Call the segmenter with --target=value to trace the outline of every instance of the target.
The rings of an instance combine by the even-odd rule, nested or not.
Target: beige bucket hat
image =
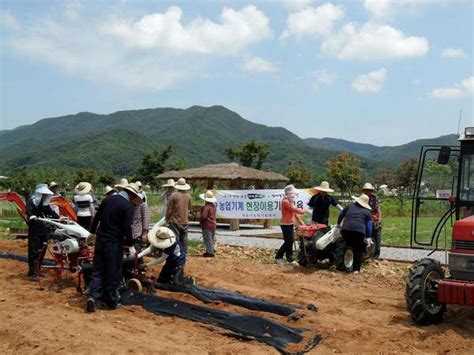
[[[313,188],[319,191],[331,193],[335,191],[334,190],[330,188],[330,186],[328,182],[326,181],[322,181],[320,185]]]
[[[372,210],[372,208],[369,204],[369,196],[368,196],[365,194],[361,194],[359,197],[353,196],[352,197],[353,200],[361,206],[367,209]]]
[[[214,196],[213,192],[209,190],[204,193],[205,194],[200,194],[199,197],[203,200],[207,202],[214,203],[214,204],[217,203],[217,199]]]
[[[163,184],[162,187],[173,187],[175,186],[175,182],[174,179],[168,179],[166,183],[167,184]]]
[[[110,186],[105,186],[103,190],[103,195],[108,195],[109,193],[114,191],[114,189]]]
[[[365,183],[362,188],[362,190],[373,190],[371,191],[375,190],[372,184],[370,183]]]
[[[185,182],[187,181],[183,178],[179,178],[175,185],[174,184],[174,188],[181,191],[186,191],[191,189],[190,185]]]
[[[92,189],[92,185],[90,183],[86,182],[81,182],[75,186],[75,194],[80,195],[84,195],[90,193]]]
[[[122,188],[122,189],[129,185],[129,183],[127,179],[126,178],[122,178],[119,183],[114,186],[116,188]]]
[[[176,241],[176,237],[174,233],[170,228],[166,227],[161,227],[156,224],[152,229],[152,230],[148,232],[148,239],[151,245],[156,248],[161,249],[165,249],[173,245]]]

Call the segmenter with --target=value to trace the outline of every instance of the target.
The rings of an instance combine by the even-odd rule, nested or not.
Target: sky
[[[379,145],[398,145],[420,138],[434,137],[457,132],[460,116],[462,127],[474,125],[473,26],[474,0],[387,0],[333,1],[290,0],[274,1],[173,1],[131,0],[125,1],[87,0],[0,0],[0,130],[10,129],[46,118],[86,111],[105,114],[121,110],[167,107],[186,108],[193,105],[223,105],[251,121],[271,126],[283,126],[303,138],[332,137]]]

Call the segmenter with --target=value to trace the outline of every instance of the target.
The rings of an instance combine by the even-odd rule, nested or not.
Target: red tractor
[[[418,261],[411,267],[406,282],[405,297],[408,309],[414,322],[421,325],[441,323],[448,304],[474,306],[474,216],[469,216],[474,208],[474,127],[466,128],[464,135],[460,139],[460,146],[423,146],[420,153],[416,184],[413,200],[412,210],[411,243],[436,249],[437,251],[441,232],[450,222],[452,227],[452,236],[451,247],[448,253],[448,278],[439,261],[428,257]],[[433,210],[434,203],[441,202],[448,207],[437,224],[432,234],[428,239],[423,237],[423,232],[418,232],[420,219],[423,209]],[[426,181],[434,164],[448,166],[456,171],[452,174],[452,181],[444,182],[445,188],[448,183],[452,189],[431,190]],[[432,153],[437,153],[437,162],[429,158]]]

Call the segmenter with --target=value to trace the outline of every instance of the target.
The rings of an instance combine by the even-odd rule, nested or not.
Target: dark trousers
[[[77,219],[77,223],[83,227],[84,228],[88,230],[90,230],[91,226],[92,218],[91,216],[81,217],[78,216]],[[93,231],[94,233],[96,232],[94,231]]]
[[[180,264],[176,262],[170,261],[166,261],[163,267],[157,280],[158,283],[164,283],[183,284],[184,280],[184,264]]]
[[[284,253],[285,254],[288,262],[294,261],[293,260],[293,253],[294,229],[294,225],[280,225],[283,235],[284,242],[283,243],[279,250],[278,250],[276,255],[276,259],[280,259],[283,258]]]
[[[96,241],[93,263],[92,277],[89,296],[96,300],[100,298],[111,308],[115,308],[119,301],[118,288],[120,285],[122,278],[123,248],[123,242],[115,241],[102,240],[99,235]]]
[[[354,254],[353,271],[360,271],[360,267],[362,263],[363,254],[365,249],[365,234],[358,232],[350,231],[346,230],[342,230],[341,233],[343,238],[347,245],[353,249]]]
[[[382,227],[381,225],[373,229],[372,238],[374,242],[374,258],[379,258],[380,256],[381,245],[382,235]]]
[[[176,235],[182,247],[185,254],[187,255],[188,249],[188,224],[181,224],[169,223],[169,227]]]
[[[47,235],[34,235],[32,236],[28,236],[28,265],[29,267],[28,276],[35,276],[39,265],[38,264],[38,259],[41,251],[44,245],[47,241]]]

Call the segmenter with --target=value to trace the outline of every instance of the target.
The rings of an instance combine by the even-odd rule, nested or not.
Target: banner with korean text
[[[217,202],[217,218],[234,219],[281,219],[281,201],[284,196],[283,189],[266,189],[264,190],[215,190]],[[296,207],[306,209],[310,198],[314,193],[314,189],[298,189],[299,193],[296,197],[294,203]]]

